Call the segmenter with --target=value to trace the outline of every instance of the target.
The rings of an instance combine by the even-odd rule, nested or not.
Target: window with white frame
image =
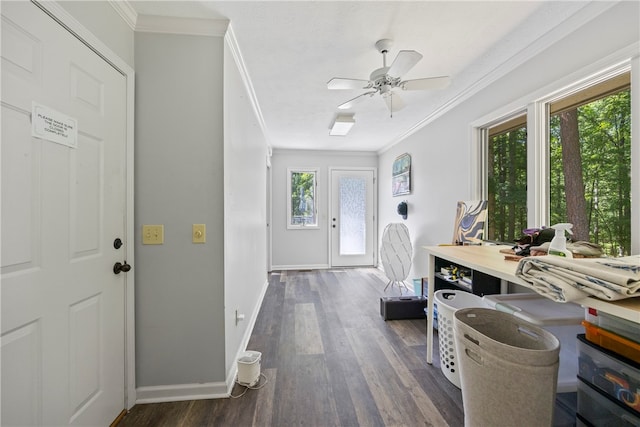
[[[488,128],[486,147],[486,155],[487,213],[487,239],[496,241],[507,242],[513,241],[520,236],[527,223],[527,211],[526,207],[527,197],[527,131],[526,114],[520,114],[515,117]]]
[[[549,201],[550,223],[569,222],[573,224],[573,238],[601,244],[607,255],[614,256],[630,255],[631,246],[631,123],[630,74],[626,73],[549,103]]]
[[[546,114],[531,114],[527,124],[526,115],[520,115],[480,127],[482,147],[481,189],[483,198],[488,199],[487,237],[492,240],[510,242],[519,237],[527,225],[551,225],[561,222],[574,223],[574,239],[591,241],[602,246],[608,256],[630,255],[632,230],[631,211],[631,116],[630,71],[626,69],[605,78],[598,78],[555,95],[551,98],[528,105],[530,111],[542,111]]]
[[[288,189],[287,228],[291,229],[304,228],[313,228],[318,227],[317,214],[317,199],[316,195],[317,185],[317,169],[310,169],[292,168],[288,170]]]

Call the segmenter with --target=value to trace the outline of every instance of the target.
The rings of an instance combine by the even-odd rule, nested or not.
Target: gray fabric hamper
[[[542,328],[507,313],[485,308],[468,308],[455,311],[454,329],[455,333],[466,427],[477,426],[552,426],[559,364],[560,342],[554,335]]]

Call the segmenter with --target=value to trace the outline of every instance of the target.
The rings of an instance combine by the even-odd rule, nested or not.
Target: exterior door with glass
[[[330,169],[331,181],[331,207],[330,228],[331,252],[331,267],[338,267],[375,266],[375,260],[375,193],[375,169]]]

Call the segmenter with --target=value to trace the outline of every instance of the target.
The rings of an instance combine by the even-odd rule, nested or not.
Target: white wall
[[[224,52],[224,193],[225,216],[224,225],[225,286],[224,303],[225,311],[226,367],[227,375],[235,373],[238,351],[244,351],[251,332],[251,325],[257,315],[267,284],[267,212],[266,187],[265,183],[267,171],[267,143],[253,106],[250,95],[245,87],[240,70],[234,59],[234,40],[227,34]],[[236,324],[235,315],[237,309],[246,319]]]
[[[222,37],[133,32],[107,2],[61,2],[65,9],[136,70],[135,189],[136,262],[133,271],[136,276],[136,383],[139,401],[159,401],[201,397],[224,396],[233,378],[236,357],[246,344],[267,283],[266,200],[267,144],[234,58]],[[141,245],[142,224],[164,224],[166,242],[160,246]],[[207,225],[207,243],[191,244],[191,226],[194,222]],[[235,324],[235,309],[245,315],[245,321]]]
[[[457,201],[472,198],[470,169],[471,165],[471,123],[519,100],[533,101],[532,94],[545,87],[549,92],[560,87],[569,75],[576,80],[593,71],[589,67],[607,57],[640,41],[638,2],[623,2],[614,6],[593,20],[555,42],[528,61],[512,70],[484,89],[406,139],[380,155],[379,168],[379,227],[397,218],[394,207],[400,199],[407,199],[409,207],[409,216],[406,223],[410,230],[415,247],[414,263],[411,277],[427,277],[427,257],[419,251],[420,246],[451,242],[453,233],[453,222]],[[405,152],[411,153],[413,162],[412,194],[398,198],[391,198],[390,193],[391,165],[396,156]],[[640,209],[640,200],[635,200],[633,209]],[[558,34],[562,34],[566,27],[558,29]]]
[[[468,160],[469,156],[468,131],[465,127],[458,125],[458,118],[446,116],[422,131],[409,137],[405,142],[398,144],[380,156],[379,177],[379,236],[382,236],[383,227],[390,222],[403,222],[409,229],[413,246],[413,263],[409,278],[427,277],[426,267],[422,261],[425,257],[420,248],[421,246],[452,242],[453,224],[457,200],[469,200],[469,175]],[[411,175],[411,194],[393,197],[391,191],[392,164],[396,157],[407,152],[412,156]],[[397,213],[397,204],[406,200],[408,207],[408,215],[405,221]]]
[[[164,224],[164,245],[141,245],[141,231],[136,237],[136,263],[134,267],[136,286],[136,363],[138,396],[149,396],[144,387],[193,384],[214,384],[223,385],[225,380],[224,275],[223,112],[223,38],[167,34],[135,33],[136,69],[135,228],[140,231],[143,224]],[[192,224],[207,224],[206,244],[192,244],[191,239]]]
[[[328,203],[330,180],[328,173],[329,167],[377,167],[377,154],[369,152],[325,152],[305,150],[274,150],[272,161],[272,270],[303,268],[329,268],[329,225],[328,221],[329,209]],[[315,229],[293,230],[287,230],[287,168],[317,168],[317,202],[319,227]]]

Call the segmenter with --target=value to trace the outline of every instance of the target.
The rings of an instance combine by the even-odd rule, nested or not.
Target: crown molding
[[[231,24],[229,23],[225,37],[225,41],[228,47],[240,74],[241,78],[244,83],[249,99],[256,116],[256,118],[269,147],[271,147],[265,121],[250,77],[244,61]]]
[[[225,20],[173,17],[167,16],[139,15],[131,5],[128,0],[108,0],[108,2],[121,17],[126,24],[133,30],[139,32],[160,33],[224,37],[229,21]]]
[[[206,36],[224,37],[227,31],[229,24],[228,20],[171,17],[146,15],[139,15],[135,27],[135,32],[159,33]]]
[[[127,0],[108,0],[108,2],[112,7],[121,17],[129,27],[133,30],[135,30],[136,23],[138,16],[138,14]]]
[[[314,157],[356,157],[361,159],[364,158],[377,158],[379,152],[372,150],[365,150],[361,151],[353,150],[322,150],[302,148],[273,148],[273,155],[298,155],[302,154]],[[356,169],[358,168],[351,167],[348,169]],[[368,169],[370,167],[364,167]]]
[[[595,1],[586,5],[552,29],[490,71],[480,78],[470,84],[436,109],[429,115],[376,152],[381,155],[451,110],[462,104],[473,96],[493,83],[506,75],[571,33],[594,19],[614,6],[617,2],[603,2]]]

